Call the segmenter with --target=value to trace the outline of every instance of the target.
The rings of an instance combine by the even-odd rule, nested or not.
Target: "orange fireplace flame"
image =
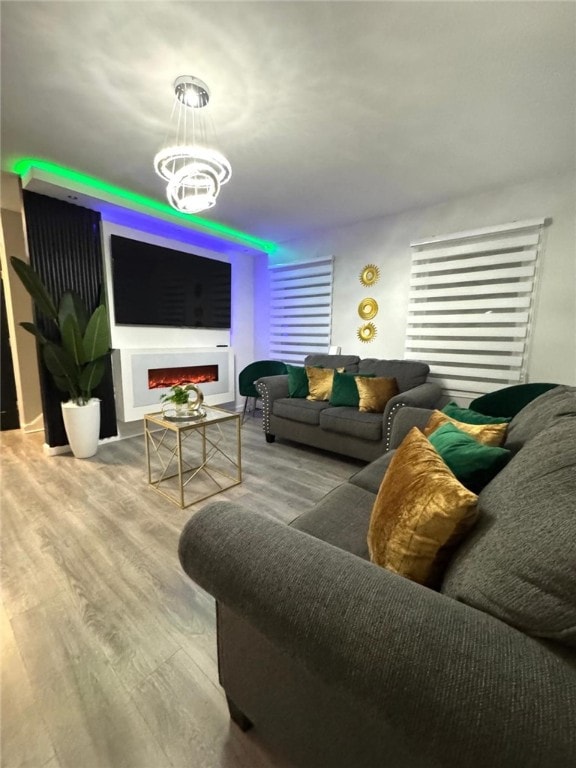
[[[148,388],[152,389],[165,388],[177,385],[182,385],[191,383],[198,384],[213,382],[218,381],[218,365],[205,365],[201,366],[171,367],[148,370]]]

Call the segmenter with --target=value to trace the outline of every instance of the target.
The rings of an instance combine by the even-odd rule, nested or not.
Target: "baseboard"
[[[44,429],[44,424],[43,413],[41,413],[31,421],[27,423],[21,424],[22,431],[26,434],[30,434],[45,430]]]
[[[71,449],[70,449],[69,445],[60,446],[56,446],[52,447],[45,443],[43,445],[43,451],[46,456],[54,456],[63,454],[67,453],[71,453]]]

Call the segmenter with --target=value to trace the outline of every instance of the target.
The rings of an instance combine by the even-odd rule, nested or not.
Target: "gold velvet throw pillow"
[[[508,423],[472,424],[462,422],[452,418],[446,414],[438,410],[434,410],[424,430],[424,435],[429,436],[439,427],[447,423],[451,423],[459,429],[472,437],[482,444],[498,447],[504,442],[506,435]]]
[[[399,393],[397,382],[395,378],[376,377],[370,378],[359,375],[354,377],[358,388],[359,398],[359,411],[364,412],[379,413],[383,413],[387,402],[393,397]]]
[[[306,366],[306,374],[308,378],[308,385],[309,393],[307,396],[307,400],[325,401],[330,399],[332,389],[334,374],[334,369],[328,368],[321,368]]]
[[[396,573],[426,586],[438,587],[451,551],[473,524],[477,516],[477,496],[459,482],[427,439],[417,428],[413,427],[396,451],[385,474],[372,511],[368,534],[368,547],[371,561]]]

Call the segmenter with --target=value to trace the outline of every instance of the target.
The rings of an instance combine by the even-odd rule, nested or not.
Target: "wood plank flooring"
[[[42,434],[1,433],[2,504],[1,703],[1,768],[292,768],[259,740],[257,728],[245,734],[229,721],[225,699],[217,678],[214,601],[182,572],[177,556],[178,535],[187,519],[210,500],[182,511],[147,486],[143,436],[102,445],[93,459],[77,460],[70,455],[47,457],[42,453]],[[215,498],[234,500],[288,523],[360,467],[362,463],[287,443],[266,444],[258,418],[247,418],[242,431],[243,483]]]

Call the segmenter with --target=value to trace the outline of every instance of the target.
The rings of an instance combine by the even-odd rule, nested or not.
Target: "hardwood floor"
[[[182,510],[147,487],[143,436],[102,445],[93,459],[77,460],[70,455],[47,457],[42,452],[43,435],[14,431],[1,433],[2,495],[1,713],[2,717],[1,766],[10,768],[291,768],[259,741],[257,729],[244,734],[231,722],[217,676],[214,601],[184,574],[177,559],[177,539],[186,520],[210,500]],[[288,522],[363,465],[356,461],[286,443],[266,444],[258,418],[248,418],[242,430],[243,483],[219,495]]]

